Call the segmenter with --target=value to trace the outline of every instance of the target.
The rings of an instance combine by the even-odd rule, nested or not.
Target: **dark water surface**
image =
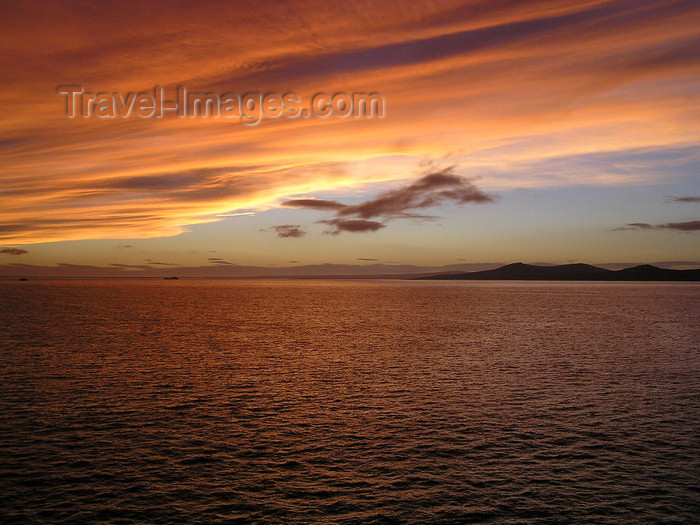
[[[0,282],[0,523],[698,523],[700,514],[700,284],[484,283],[334,281],[82,281]]]

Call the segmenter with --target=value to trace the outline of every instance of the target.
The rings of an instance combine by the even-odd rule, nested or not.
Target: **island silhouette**
[[[661,268],[650,265],[640,265],[619,270],[610,270],[582,263],[550,266],[531,265],[518,262],[490,270],[462,273],[438,274],[418,277],[415,279],[430,280],[531,280],[564,281],[700,281],[700,269],[678,270]]]

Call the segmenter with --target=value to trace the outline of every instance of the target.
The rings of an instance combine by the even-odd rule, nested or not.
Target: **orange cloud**
[[[2,163],[0,237],[1,243],[29,243],[75,239],[156,237],[181,233],[189,225],[221,220],[219,215],[242,209],[264,209],[292,196],[412,177],[422,159],[452,156],[464,176],[480,175],[485,189],[579,183],[620,184],[658,181],[661,175],[653,169],[627,174],[619,167],[640,151],[678,151],[698,142],[696,93],[692,89],[700,69],[696,56],[700,10],[693,2],[551,1],[428,1],[399,9],[391,2],[358,2],[330,7],[326,2],[286,2],[282,5],[121,3],[108,6],[47,2],[40,11],[20,2],[2,7],[1,91],[0,158]],[[257,128],[215,119],[110,120],[66,119],[56,85],[81,84],[88,89],[127,92],[183,84],[200,91],[296,91],[305,96],[317,91],[380,91],[387,101],[387,115],[383,120],[323,119],[263,121]],[[590,168],[583,156],[617,155],[620,160]],[[573,162],[586,168],[579,172],[565,168]]]

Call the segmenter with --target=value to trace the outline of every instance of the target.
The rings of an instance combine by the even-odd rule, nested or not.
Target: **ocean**
[[[700,512],[700,283],[467,282],[336,280],[83,280],[0,281],[0,523],[202,523],[427,523],[562,524],[698,523]]]

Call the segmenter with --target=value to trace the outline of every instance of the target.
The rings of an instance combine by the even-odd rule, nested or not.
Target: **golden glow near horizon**
[[[489,193],[558,188],[661,186],[675,181],[686,194],[698,186],[691,172],[698,161],[700,8],[692,2],[532,1],[355,2],[331,5],[323,1],[246,3],[91,3],[55,2],[5,4],[2,13],[0,163],[2,167],[0,244],[10,246],[62,241],[167,237],[244,212],[274,210],[286,199],[340,194],[365,201],[385,189],[409,185],[427,166],[450,166]],[[385,119],[265,119],[255,127],[224,119],[68,119],[57,86],[75,84],[95,92],[149,91],[157,85],[173,91],[178,84],[202,92],[295,92],[306,98],[318,92],[380,92],[387,102]],[[691,203],[669,219],[620,214],[610,228],[630,223],[698,219]],[[692,257],[692,231],[683,242],[674,241],[674,255]],[[478,208],[499,207],[504,218],[511,212],[506,199]],[[594,242],[600,260],[610,241]],[[465,241],[450,229],[445,243]],[[303,223],[304,211],[297,210],[293,220]]]

